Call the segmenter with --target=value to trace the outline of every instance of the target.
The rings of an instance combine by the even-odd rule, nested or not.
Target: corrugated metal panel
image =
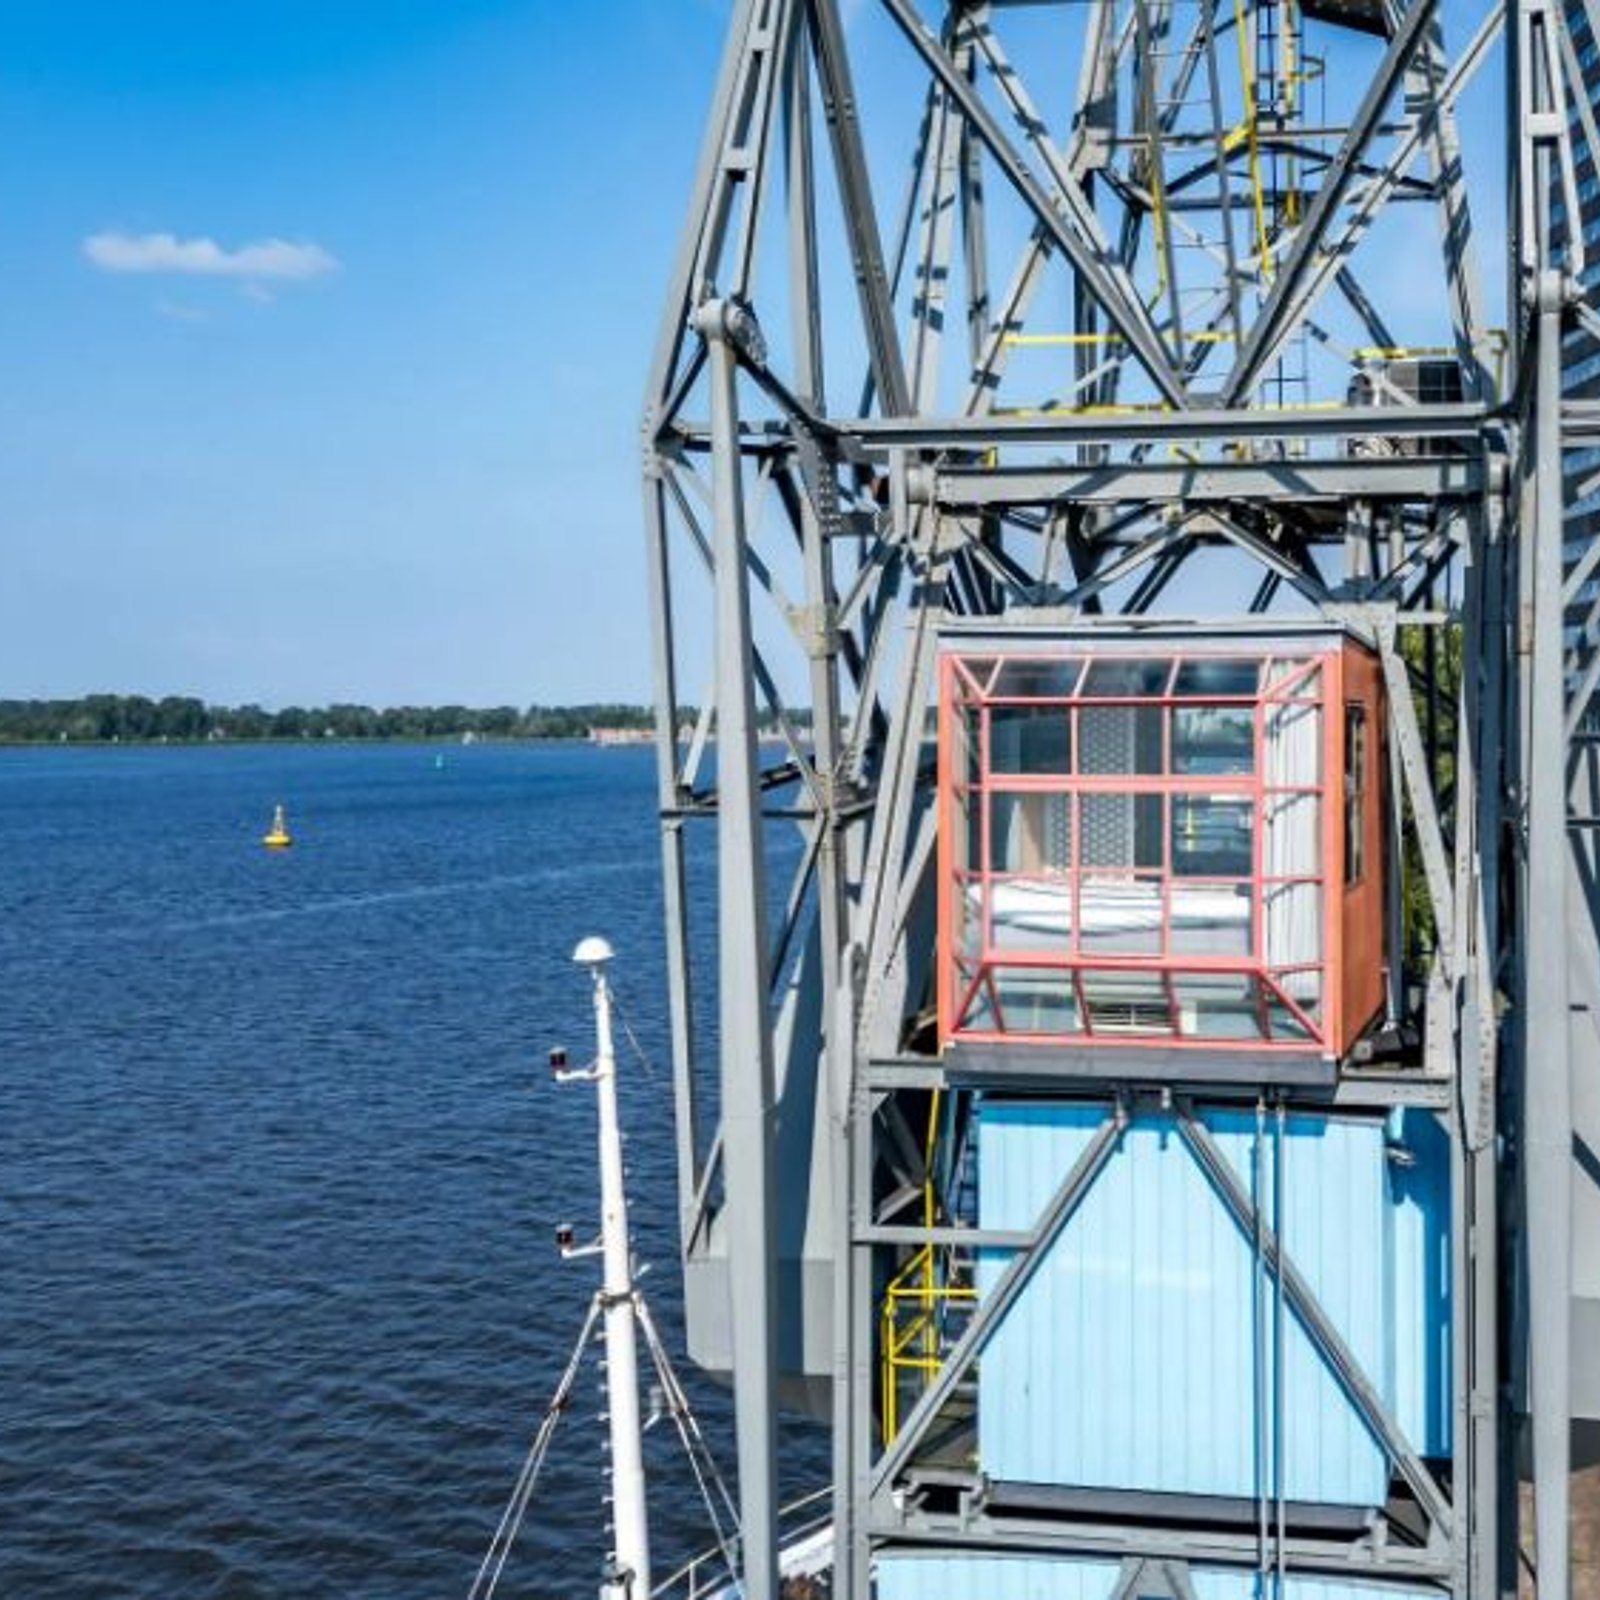
[[[984,1472],[1001,1480],[1245,1497],[1278,1492],[1279,1449],[1287,1499],[1340,1504],[1379,1505],[1387,1492],[1388,1470],[1379,1447],[1291,1311],[1284,1314],[1284,1404],[1281,1429],[1272,1423],[1277,1325],[1273,1283],[1258,1280],[1251,1241],[1237,1228],[1167,1116],[1133,1120],[1110,1162],[1019,1302],[993,1336],[980,1369],[979,1459]],[[1448,1449],[1448,1263],[1434,1149],[1418,1141],[1411,1167],[1391,1167],[1383,1122],[1294,1116],[1284,1132],[1282,1232],[1295,1263],[1415,1443],[1429,1453]],[[980,1218],[984,1226],[1019,1230],[1033,1225],[1105,1113],[1095,1105],[998,1103],[983,1106],[979,1145]],[[1252,1111],[1212,1111],[1205,1120],[1223,1154],[1270,1220],[1278,1216],[1273,1179],[1277,1141],[1270,1117],[1260,1144]],[[995,1251],[979,1262],[979,1292],[990,1290],[1006,1259]],[[1404,1174],[1404,1197],[1391,1194],[1391,1171]],[[1261,1393],[1267,1395],[1267,1428],[1257,1428]]]
[[[1392,1366],[1385,1392],[1393,1395],[1397,1411],[1422,1455],[1447,1456],[1451,1446],[1451,1354],[1450,1335],[1451,1265],[1449,1245],[1449,1147],[1447,1134],[1434,1116],[1415,1108],[1394,1114],[1388,1135],[1395,1158],[1389,1165],[1390,1287],[1394,1305]]]
[[[1107,1600],[1117,1586],[1119,1564],[1033,1556],[881,1556],[876,1567],[877,1600]],[[1275,1575],[1247,1571],[1192,1568],[1187,1569],[1197,1600],[1349,1600],[1371,1600],[1379,1592],[1388,1600],[1422,1600],[1431,1590],[1384,1587],[1380,1592],[1358,1583],[1289,1574],[1279,1590]]]
[[[1120,1569],[1118,1562],[1089,1562],[1026,1556],[989,1555],[968,1557],[942,1556],[880,1557],[875,1566],[877,1600],[1104,1600],[1114,1590]]]

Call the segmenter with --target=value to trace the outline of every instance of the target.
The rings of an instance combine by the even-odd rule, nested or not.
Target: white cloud
[[[336,271],[340,263],[318,244],[266,239],[228,250],[209,237],[182,239],[170,233],[128,234],[109,230],[86,237],[82,246],[85,257],[100,270],[123,273],[156,273],[239,278],[249,280],[308,280]]]

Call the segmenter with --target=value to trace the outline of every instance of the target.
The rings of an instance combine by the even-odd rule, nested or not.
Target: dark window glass
[[[989,771],[997,774],[1066,776],[1070,770],[1070,718],[1065,706],[993,706],[989,712]]]
[[[980,693],[983,691],[996,664],[995,658],[963,656],[959,658],[960,665]],[[966,681],[958,675],[955,680],[959,694],[967,694],[973,692]]]
[[[1366,844],[1364,824],[1368,761],[1368,732],[1365,706],[1358,704],[1346,704],[1345,713],[1344,790],[1344,880],[1347,885],[1356,884],[1365,876]]]
[[[966,783],[971,789],[980,786],[982,781],[981,748],[981,712],[977,706],[962,709],[960,713],[960,734],[964,757],[962,764]]]
[[[1184,794],[1172,796],[1171,852],[1174,876],[1249,877],[1253,870],[1253,842],[1252,807],[1248,800]]]
[[[1182,706],[1173,708],[1172,759],[1174,772],[1183,774],[1228,775],[1246,774],[1254,770],[1255,715],[1253,706],[1231,705],[1217,706]]]
[[[1170,660],[1116,659],[1097,660],[1086,673],[1082,694],[1087,697],[1157,696],[1164,692],[1171,665]]]
[[[1212,696],[1256,695],[1258,689],[1260,666],[1256,661],[1189,659],[1180,666],[1174,685],[1174,693],[1181,696],[1207,697]]]
[[[1082,662],[1074,658],[1061,658],[1050,660],[1014,660],[1005,662],[990,693],[998,698],[1065,699],[1072,696],[1082,669]]]
[[[990,829],[990,869],[995,872],[1034,875],[1065,872],[1071,863],[1071,814],[1069,797],[1064,794],[1018,793],[998,792],[991,796]]]

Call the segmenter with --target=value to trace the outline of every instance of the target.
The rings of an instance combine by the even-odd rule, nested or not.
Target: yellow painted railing
[[[919,1378],[918,1392],[944,1362],[946,1340],[944,1333],[951,1305],[969,1305],[978,1299],[975,1286],[947,1281],[948,1254],[927,1243],[915,1250],[896,1272],[885,1288],[880,1315],[880,1351],[884,1441],[893,1440],[900,1428],[901,1391],[909,1378]],[[937,1192],[933,1172],[943,1091],[935,1089],[931,1095],[924,1153],[923,1226],[933,1228],[937,1214]]]
[[[885,1288],[881,1311],[880,1344],[882,1375],[883,1430],[886,1443],[899,1433],[902,1392],[909,1378],[920,1377],[918,1392],[942,1366],[945,1354],[943,1333],[950,1305],[976,1302],[978,1292],[974,1286],[939,1282],[934,1247],[927,1245],[914,1252]]]

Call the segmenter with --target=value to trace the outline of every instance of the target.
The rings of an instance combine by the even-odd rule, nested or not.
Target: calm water
[[[679,1336],[652,763],[647,751],[484,746],[432,747],[0,751],[0,1596],[463,1596],[594,1286],[591,1263],[558,1263],[551,1228],[595,1218],[592,1091],[549,1083],[544,1052],[559,1041],[586,1055],[593,1033],[587,982],[568,960],[580,934],[604,931],[619,949],[618,996],[656,1076],[625,1058],[623,1094],[639,1249],[658,1266],[646,1286],[676,1352]],[[603,1541],[595,1374],[562,1437],[501,1593],[593,1594]],[[652,1433],[659,1568],[708,1542],[665,1428]],[[732,1461],[722,1394],[691,1374],[691,1387],[724,1463]],[[287,803],[297,847],[274,855],[256,843],[276,800]],[[826,1452],[810,1432],[789,1453],[804,1474],[821,1470]]]

